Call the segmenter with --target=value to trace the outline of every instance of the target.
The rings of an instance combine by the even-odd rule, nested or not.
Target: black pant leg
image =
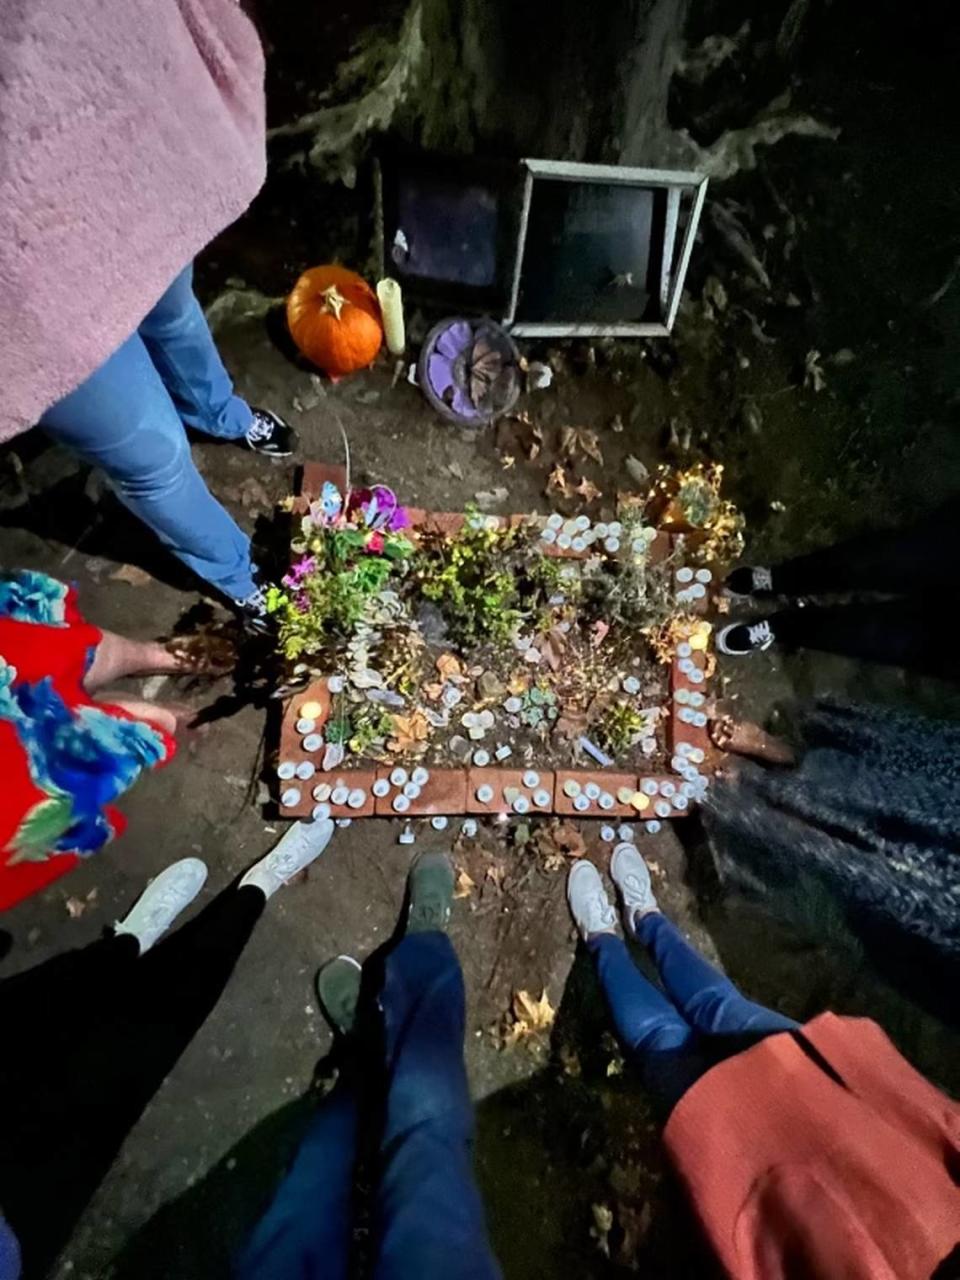
[[[875,662],[900,666],[928,675],[955,679],[958,674],[957,651],[943,635],[944,622],[931,605],[898,601],[872,604],[860,603],[822,608],[810,607],[780,611],[769,619],[778,643],[787,647],[812,648]]]

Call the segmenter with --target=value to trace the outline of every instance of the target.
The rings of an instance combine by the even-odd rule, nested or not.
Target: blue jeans
[[[255,590],[249,538],[210,493],[193,462],[183,424],[219,438],[242,439],[252,422],[252,408],[235,394],[193,290],[191,264],[174,281],[130,338],[79,386],[49,409],[40,423],[48,434],[105,472],[122,502],[188,567],[227,596],[240,600]]]
[[[773,1033],[797,1029],[798,1023],[743,997],[731,981],[701,957],[666,917],[655,911],[640,917],[635,936],[650,950],[666,995],[637,969],[623,940],[609,933],[595,935],[587,941],[619,1037],[628,1054],[637,1061],[648,1089],[661,1104],[670,1108],[694,1082],[717,1061]]]
[[[487,1240],[482,1204],[472,1169],[473,1114],[463,1061],[465,1019],[462,975],[454,950],[444,933],[409,934],[387,957],[380,1001],[383,1025],[385,1099],[382,1130],[377,1134],[378,1154],[372,1223],[373,1275],[380,1280],[497,1280],[500,1274]],[[257,1226],[234,1272],[238,1280],[344,1280],[348,1273],[354,1215],[354,1180],[361,1112],[358,1084],[356,1079],[341,1082],[323,1104],[269,1210]]]

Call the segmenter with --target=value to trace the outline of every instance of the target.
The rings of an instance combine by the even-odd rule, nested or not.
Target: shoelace
[[[243,606],[251,611],[255,611],[262,614],[266,612],[266,591],[261,587],[257,587],[255,591],[241,602]]]
[[[773,640],[773,635],[769,623],[765,620],[748,628],[748,636],[752,645],[769,645]]]
[[[616,918],[615,912],[604,897],[596,896],[588,901],[586,915],[587,933],[599,932],[613,924]]]
[[[247,437],[249,440],[258,442],[269,438],[273,435],[274,429],[274,423],[270,420],[255,412],[252,425],[248,428]]]

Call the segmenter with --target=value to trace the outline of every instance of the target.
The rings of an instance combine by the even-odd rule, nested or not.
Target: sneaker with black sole
[[[245,436],[245,441],[248,447],[255,452],[272,458],[285,458],[291,456],[297,447],[298,437],[294,429],[275,413],[266,409],[252,408],[253,420]]]
[[[777,640],[768,619],[764,619],[755,623],[733,623],[721,629],[715,638],[718,651],[729,656],[748,656],[753,653],[766,651]]]
[[[772,582],[772,570],[765,566],[742,566],[730,572],[725,581],[725,588],[730,594],[742,597],[769,597],[775,594]]]
[[[445,931],[450,919],[455,881],[453,868],[448,856],[440,852],[425,852],[418,855],[411,867],[408,877],[408,907],[405,932]]]
[[[352,957],[340,955],[322,967],[316,977],[316,990],[322,1012],[335,1033],[347,1037],[354,1029],[362,979],[362,966]]]

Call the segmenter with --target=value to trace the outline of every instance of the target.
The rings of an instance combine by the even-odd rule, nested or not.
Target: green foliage
[[[618,702],[607,709],[598,727],[598,735],[601,745],[615,755],[625,751],[636,743],[643,735],[646,725],[646,720],[633,706]]]
[[[415,563],[415,570],[420,581],[422,594],[441,608],[452,638],[467,647],[485,641],[504,642],[508,640],[521,618],[516,575],[509,570],[508,555],[517,542],[516,532],[510,529],[488,528],[472,519],[469,511],[467,523],[454,538],[438,542],[424,550]]]
[[[350,751],[357,755],[364,755],[373,744],[384,742],[393,732],[393,717],[389,712],[373,703],[365,703],[354,714],[353,730],[348,743]]]

